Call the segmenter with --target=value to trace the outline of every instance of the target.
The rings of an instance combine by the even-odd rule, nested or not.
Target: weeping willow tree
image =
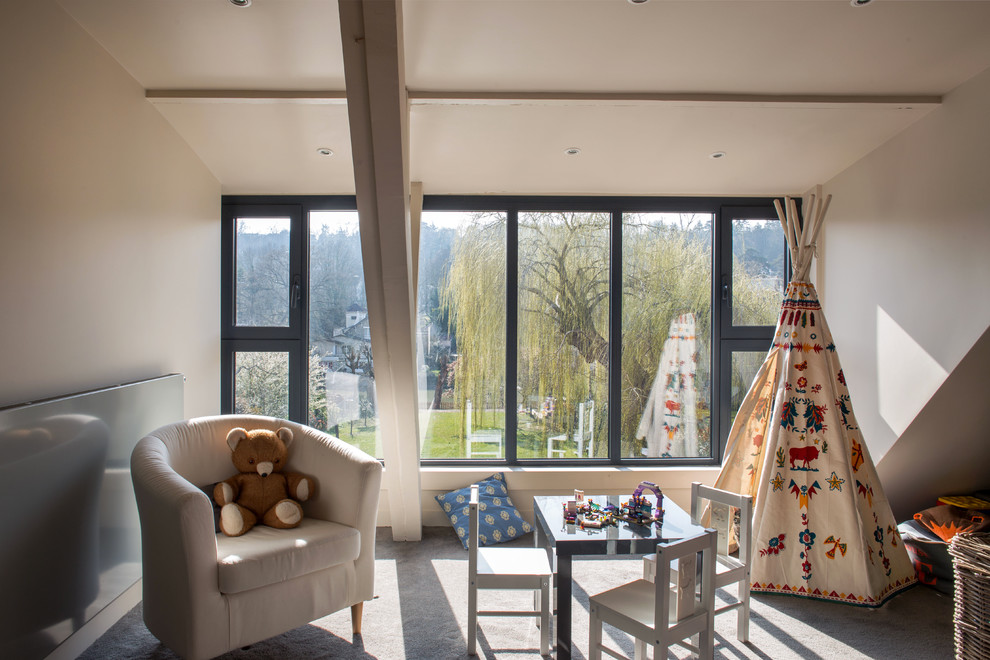
[[[607,399],[609,352],[608,328],[609,310],[609,215],[597,213],[527,213],[519,216],[518,359],[518,392],[523,401],[538,402],[549,414],[535,415],[534,424],[537,428],[535,445],[519,448],[520,455],[545,456],[543,437],[557,434],[572,435],[579,422],[577,415],[582,402],[597,402],[593,435],[602,440],[606,437],[607,411],[603,404]],[[596,455],[606,455],[608,444],[600,440],[596,447]]]
[[[474,426],[497,426],[493,411],[504,406],[505,332],[505,214],[477,214],[472,223],[462,227],[452,249],[449,269],[440,282],[440,303],[449,310],[449,327],[455,330],[458,356],[452,364],[455,400],[463,412],[469,399],[475,411],[472,422]]]
[[[516,387],[521,414],[517,448],[519,457],[546,457],[547,437],[572,434],[578,422],[577,411],[582,402],[595,401],[595,456],[606,456],[608,415],[620,413],[622,456],[640,457],[643,442],[634,438],[673,318],[688,311],[695,315],[698,344],[697,367],[699,454],[710,453],[712,238],[713,217],[709,214],[627,214],[623,216],[621,402],[608,401],[609,359],[610,215],[606,213],[554,213],[520,213],[518,236],[518,359]],[[440,285],[440,301],[450,311],[450,328],[459,350],[454,373],[455,399],[462,409],[469,398],[478,412],[504,406],[505,342],[505,216],[480,214],[461,229],[452,249],[449,270]],[[765,282],[744,271],[734,274],[734,303],[745,308],[748,316],[774,315],[779,304],[779,290],[766,291]],[[496,424],[474,413],[474,426]]]
[[[639,458],[642,444],[635,436],[673,319],[681,313],[694,313],[698,352],[695,386],[698,393],[697,416],[699,456],[710,453],[710,381],[711,291],[712,271],[711,238],[712,216],[708,214],[669,214],[659,217],[655,214],[623,216],[623,354],[621,378],[622,386],[622,456]]]

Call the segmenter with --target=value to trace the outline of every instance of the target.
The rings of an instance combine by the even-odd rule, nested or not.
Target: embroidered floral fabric
[[[521,517],[509,496],[503,473],[497,473],[477,483],[479,487],[479,545],[488,546],[513,540],[532,531],[532,526]],[[435,499],[446,515],[463,546],[467,550],[469,539],[468,533],[470,492],[470,485],[435,497]]]
[[[782,307],[773,345],[738,413],[729,434],[728,446],[716,487],[754,496],[754,554],[751,582],[752,591],[789,594],[875,607],[917,580],[854,414],[846,381],[814,287],[810,282],[791,281]]]

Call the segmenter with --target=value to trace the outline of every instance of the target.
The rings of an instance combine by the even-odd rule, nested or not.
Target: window
[[[423,213],[421,221],[418,305],[418,350],[420,370],[421,456],[427,459],[505,459],[505,441],[506,217],[505,212],[469,213],[437,211]]]
[[[621,294],[623,314],[622,331],[622,457],[627,458],[710,458],[712,454],[711,432],[712,298],[712,268],[713,240],[716,217],[714,213],[628,213],[623,215],[622,236],[623,284]]]
[[[769,206],[728,206],[723,209],[723,216],[721,294],[726,311],[721,324],[721,351],[720,386],[724,403],[719,409],[720,427],[725,437],[748,389],[770,348],[790,267],[783,230],[774,210]]]
[[[426,197],[421,220],[416,309],[422,461],[435,462],[547,463],[576,465],[656,463],[717,464],[734,414],[771,343],[788,267],[783,233],[769,199],[490,197]],[[225,404],[229,410],[282,411],[332,433],[378,457],[383,456],[376,414],[374,373],[357,216],[352,198],[267,199],[225,197],[224,306]]]
[[[222,411],[266,415],[301,421],[330,432],[374,456],[382,457],[376,410],[374,372],[357,215],[352,198],[290,199],[273,204],[254,198],[224,198],[223,211]]]
[[[312,210],[308,214],[309,245],[308,300],[308,340],[309,352],[308,397],[309,423],[316,428],[326,430],[375,457],[382,458],[381,440],[377,422],[374,372],[357,211]]]

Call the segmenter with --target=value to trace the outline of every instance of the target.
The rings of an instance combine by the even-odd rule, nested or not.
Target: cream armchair
[[[148,629],[169,648],[187,659],[210,658],[284,632],[349,606],[354,632],[360,632],[362,604],[374,596],[375,531],[382,471],[379,461],[329,435],[296,423],[267,417],[228,415],[193,419],[161,427],[141,440],[132,452],[131,469],[141,524],[143,568],[143,615]],[[316,494],[304,504],[305,520],[296,528],[283,531],[260,525],[244,536],[232,538],[216,533],[212,501],[202,489],[226,478],[235,471],[225,439],[234,427],[278,429],[286,425],[294,434],[286,470],[310,475],[316,483]]]

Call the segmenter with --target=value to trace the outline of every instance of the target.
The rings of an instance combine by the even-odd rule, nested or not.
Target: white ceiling
[[[990,65],[990,1],[879,0],[858,9],[845,0],[653,0],[638,6],[623,0],[404,0],[404,69],[410,96],[410,174],[428,193],[718,194],[739,195],[798,193],[830,178],[938,106],[938,99]],[[230,194],[354,193],[337,2],[330,0],[256,0],[244,10],[221,0],[61,0],[62,5],[149,93],[149,99],[192,147]],[[316,155],[317,147],[334,149],[330,159]],[[580,156],[565,156],[566,147],[580,147]],[[717,149],[728,153],[722,160],[707,157]]]

